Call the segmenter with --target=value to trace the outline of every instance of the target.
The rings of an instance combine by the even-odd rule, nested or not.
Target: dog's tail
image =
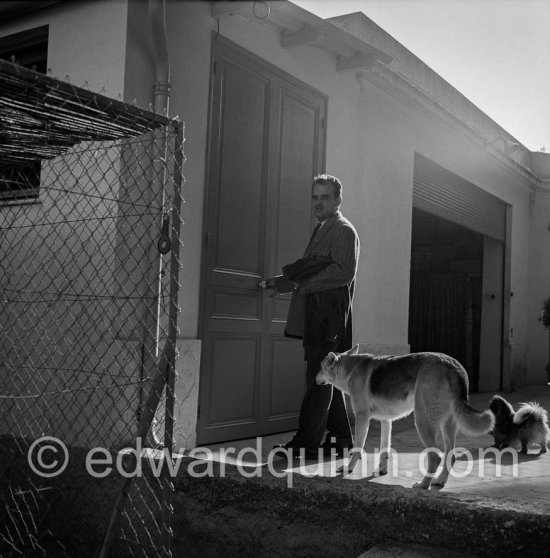
[[[495,415],[488,409],[484,411],[479,411],[470,406],[469,402],[466,400],[457,400],[455,408],[455,415],[461,430],[474,435],[484,434],[493,430],[495,422]]]
[[[546,410],[542,406],[535,402],[530,402],[528,403],[521,403],[520,407],[514,416],[513,421],[515,424],[520,425],[529,420],[535,422],[539,422],[548,428],[548,416]]]

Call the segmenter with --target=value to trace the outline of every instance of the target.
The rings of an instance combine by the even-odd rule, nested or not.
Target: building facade
[[[114,2],[52,2],[37,10],[5,16],[0,25],[0,39],[48,25],[47,64],[53,75],[144,107],[151,105],[155,69],[169,61],[171,88],[169,114],[186,122],[185,197],[180,301],[176,444],[179,448],[294,429],[304,381],[301,345],[283,336],[288,297],[271,297],[257,287],[260,279],[279,273],[283,265],[300,257],[314,223],[309,209],[311,177],[321,171],[339,176],[344,186],[342,211],[355,225],[362,243],[354,305],[354,338],[367,352],[397,354],[418,350],[446,350],[466,365],[473,389],[489,393],[547,382],[548,335],[537,319],[550,290],[547,216],[550,203],[550,155],[531,152],[365,15],[359,13],[323,20],[289,2],[166,2],[167,55],[162,61],[153,38],[150,7],[158,2],[123,0]]]

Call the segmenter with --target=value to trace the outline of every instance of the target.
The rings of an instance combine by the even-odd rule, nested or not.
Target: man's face
[[[312,206],[314,214],[319,221],[324,221],[335,213],[338,209],[341,202],[341,197],[335,197],[334,188],[331,184],[323,184],[315,183],[312,188]]]

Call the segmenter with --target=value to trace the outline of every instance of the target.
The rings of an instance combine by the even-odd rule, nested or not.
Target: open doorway
[[[411,352],[430,351],[443,352],[457,359],[468,372],[471,391],[477,391],[479,387],[483,294],[484,235],[422,210],[413,207],[411,251],[411,273],[409,307],[409,341]]]

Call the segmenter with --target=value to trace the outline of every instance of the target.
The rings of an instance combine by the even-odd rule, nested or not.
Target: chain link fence
[[[167,473],[172,449],[181,201],[184,125],[0,60],[0,503],[0,556],[171,556],[171,476]]]

